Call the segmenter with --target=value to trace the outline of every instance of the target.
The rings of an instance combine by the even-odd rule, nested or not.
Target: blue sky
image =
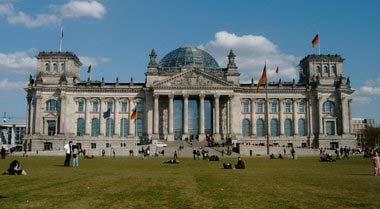
[[[124,0],[77,1],[63,0],[54,1],[38,0],[29,1],[25,0],[0,0],[0,112],[5,112],[14,117],[25,117],[25,94],[22,88],[30,73],[35,74],[35,55],[40,51],[58,50],[60,26],[64,27],[64,38],[63,49],[77,53],[85,65],[93,64],[94,78],[99,80],[104,76],[107,81],[114,81],[118,75],[120,81],[128,82],[131,76],[137,81],[143,82],[149,53],[152,48],[156,49],[159,59],[172,50],[181,46],[195,46],[203,48],[211,53],[221,66],[225,66],[226,56],[229,49],[233,49],[237,56],[238,66],[242,74],[242,82],[248,81],[253,76],[256,81],[266,59],[271,69],[279,64],[281,77],[285,80],[297,79],[296,66],[301,58],[313,52],[310,42],[318,31],[321,36],[321,53],[341,54],[344,58],[345,75],[350,76],[353,87],[358,90],[354,94],[353,116],[374,118],[380,123],[380,111],[376,104],[380,99],[380,68],[378,64],[380,43],[379,11],[380,1],[264,1],[242,0],[238,1],[206,0],[168,0],[164,1]]]

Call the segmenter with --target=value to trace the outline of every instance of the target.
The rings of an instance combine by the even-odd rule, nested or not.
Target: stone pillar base
[[[214,141],[217,142],[221,142],[221,135],[218,133],[214,134],[213,135]]]
[[[206,135],[204,134],[199,134],[198,137],[199,142],[205,141],[206,139]]]
[[[188,134],[182,134],[182,138],[183,142],[187,137],[190,141],[190,138]]]
[[[153,134],[149,135],[151,137],[148,137],[152,140],[160,140],[160,138],[159,134]]]
[[[174,134],[168,134],[167,137],[167,141],[174,141]]]

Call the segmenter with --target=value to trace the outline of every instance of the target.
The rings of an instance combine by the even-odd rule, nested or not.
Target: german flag
[[[321,43],[320,42],[319,32],[313,39],[311,43],[312,43],[313,48]]]
[[[262,74],[262,75],[258,83],[257,87],[257,91],[259,90],[260,86],[268,84],[267,83],[267,79],[268,81],[267,76],[267,69],[266,64],[265,64]]]
[[[135,108],[132,113],[131,115],[131,119],[134,120],[138,119],[137,118],[137,112],[136,108]]]

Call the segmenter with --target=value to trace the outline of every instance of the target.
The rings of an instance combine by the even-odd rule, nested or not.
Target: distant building
[[[364,132],[367,127],[371,127],[376,126],[375,121],[374,119],[356,118],[352,118],[352,126],[353,134],[355,135],[358,145],[362,145],[363,143],[363,139],[365,138],[365,134]]]
[[[327,147],[356,146],[356,141],[351,131],[351,96],[354,91],[351,87],[349,78],[344,76],[343,59],[340,55],[308,55],[300,61],[300,81],[284,82],[280,80],[268,84],[268,100],[263,90],[257,91],[256,83],[240,83],[240,73],[235,62],[235,55],[232,50],[227,56],[227,65],[221,67],[210,54],[203,50],[193,47],[181,47],[165,55],[160,62],[156,61],[157,53],[152,49],[145,74],[146,78],[145,83],[121,82],[117,78],[115,82],[96,81],[79,77],[82,64],[77,56],[71,52],[40,52],[37,57],[37,66],[35,78],[31,76],[27,89],[27,143],[31,150],[60,150],[68,140],[76,141],[85,149],[99,149],[124,147],[125,141],[150,140],[164,140],[171,141],[183,139],[206,140],[206,135],[212,135],[217,142],[221,143],[225,140],[229,139],[256,144],[264,144],[268,134],[271,145],[290,145],[306,147]]]
[[[26,122],[22,120],[14,120],[10,119],[12,120],[2,121],[0,124],[0,146],[4,145],[8,147],[18,147],[21,151],[24,142],[24,138],[26,127]]]

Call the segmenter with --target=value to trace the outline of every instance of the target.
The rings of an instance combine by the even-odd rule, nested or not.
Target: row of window
[[[65,67],[66,67],[65,63],[61,63],[60,66],[60,70],[59,68],[59,64],[57,63],[53,63],[53,69],[52,69],[54,72],[58,72],[59,70],[64,71],[65,71]],[[49,72],[51,71],[51,65],[50,63],[46,63],[45,66],[45,71]]]
[[[129,134],[129,129],[130,123],[128,119],[124,118],[122,118],[120,122],[121,125],[120,130],[120,136],[123,137],[127,137],[130,133]],[[100,135],[100,120],[97,118],[93,118],[91,121],[91,136],[92,136],[96,137]],[[111,136],[115,135],[115,123],[114,119],[110,118],[106,119],[106,131],[105,135],[107,136]],[[77,136],[84,136],[86,133],[86,122],[84,118],[78,118],[77,121]],[[137,118],[136,123],[136,130],[137,136],[142,136],[143,134],[143,120]]]
[[[271,119],[270,122],[270,130],[269,134],[272,136],[279,136],[280,134],[280,124],[278,119]],[[244,137],[248,137],[252,134],[252,130],[251,121],[248,119],[243,119],[242,124],[242,132]],[[257,136],[261,137],[266,135],[265,130],[265,120],[259,118],[256,122],[256,132]],[[288,136],[294,136],[294,132],[293,121],[290,119],[286,119],[284,123],[285,135]],[[298,120],[298,134],[301,136],[306,136],[307,132],[306,120],[302,118]]]
[[[247,99],[244,99],[242,104],[243,108],[243,113],[250,113],[251,111],[251,101]],[[278,113],[279,110],[278,101],[273,101],[269,103],[270,107],[270,113]],[[290,101],[286,101],[284,104],[285,113],[292,113],[293,111],[293,103]],[[258,102],[257,103],[257,110],[256,108],[257,113],[264,113],[265,109],[265,103],[264,101],[260,101]],[[305,113],[306,111],[306,103],[304,102],[299,102],[298,105],[298,112],[301,113]]]
[[[317,71],[319,76],[324,76],[322,75],[329,76],[333,75],[335,76],[337,75],[336,66],[332,66],[331,68],[328,66],[324,66],[322,71],[322,67],[321,66],[317,66]]]

